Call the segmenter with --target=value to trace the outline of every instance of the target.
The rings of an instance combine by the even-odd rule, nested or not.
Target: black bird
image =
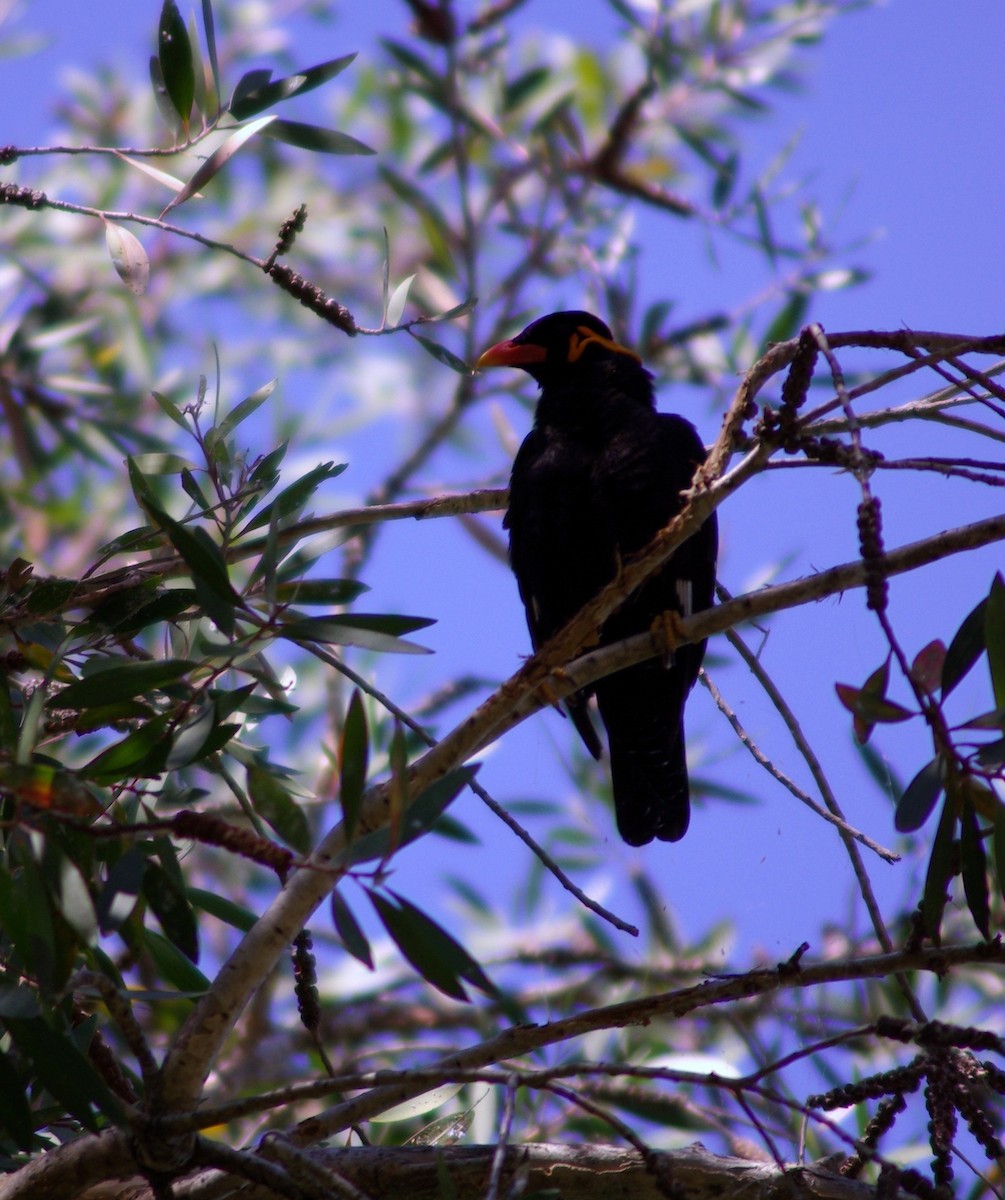
[[[681,492],[689,488],[706,452],[692,423],[677,415],[656,413],[651,375],[634,352],[616,342],[606,324],[585,311],[557,312],[537,320],[512,339],[490,347],[476,366],[513,366],[525,370],[541,387],[533,428],[521,446],[512,469],[509,508],[504,522],[510,533],[510,556],[535,649],[560,629],[617,574],[621,563],[644,546],[682,507]],[[681,839],[689,824],[689,794],[683,719],[685,701],[696,680],[706,647],[704,642],[678,647],[667,662],[655,659],[626,668],[573,695],[566,706],[589,751],[598,759],[602,750],[586,705],[594,693],[609,740],[615,809],[620,835],[630,845]],[[713,605],[718,526],[714,514],[603,625],[599,643],[605,646],[646,630],[665,612],[688,615]]]

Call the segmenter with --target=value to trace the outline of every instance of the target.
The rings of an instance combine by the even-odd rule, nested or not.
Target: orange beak
[[[544,347],[530,343],[515,343],[512,339],[497,343],[484,352],[476,362],[475,367],[476,372],[486,367],[503,366],[518,367],[546,361],[547,352]]]

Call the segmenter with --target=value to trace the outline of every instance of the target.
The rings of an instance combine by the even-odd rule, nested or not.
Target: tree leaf
[[[365,787],[368,766],[369,738],[365,711],[360,690],[355,688],[346,710],[339,749],[340,779],[340,802],[342,807],[346,841],[351,843],[355,830]]]
[[[119,225],[106,219],[104,223],[107,249],[117,273],[130,291],[137,295],[143,294],[148,286],[150,266],[148,257],[142,243],[130,231]]]
[[[399,850],[429,831],[465,786],[476,776],[477,766],[466,766],[449,773],[433,784],[409,805],[398,821],[394,831],[388,826],[360,836],[337,855],[337,862],[349,866],[387,858],[392,849]]]
[[[358,54],[354,52],[311,67],[275,81],[270,81],[271,71],[266,73],[267,77],[253,86],[245,82],[249,76],[242,77],[228,108],[236,120],[244,120],[283,100],[311,91],[338,75],[354,61]]]
[[[91,670],[85,677],[70,684],[49,698],[48,706],[66,709],[82,709],[98,705],[104,706],[137,696],[149,694],[167,688],[181,680],[198,665],[193,661],[185,659],[171,659],[149,662],[134,662],[123,659],[109,659],[101,669]]]
[[[377,153],[372,147],[345,133],[315,125],[279,119],[269,117],[270,125],[263,129],[263,136],[309,151],[338,155],[373,155]]]
[[[182,123],[183,129],[187,134],[195,92],[195,85],[192,50],[187,27],[174,0],[164,0],[161,12],[158,35],[158,59],[161,73],[167,94]]]
[[[266,115],[238,129],[228,138],[202,163],[182,189],[161,212],[161,218],[193,196],[226,165],[233,156],[253,137],[275,121],[275,116]]]
[[[241,532],[240,536],[269,524],[273,520],[273,512],[280,523],[289,517],[300,512],[322,482],[338,477],[346,468],[346,464],[338,464],[327,462],[318,466],[285,488],[268,504],[257,512]]]
[[[186,891],[189,899],[194,906],[242,932],[247,932],[254,927],[258,918],[254,913],[224,896],[198,887],[188,887]]]
[[[198,927],[185,891],[171,875],[155,862],[148,860],[142,881],[142,894],[156,917],[166,937],[193,963],[197,963],[199,958]]]
[[[337,933],[347,951],[371,970],[374,966],[370,944],[363,931],[340,891],[336,887],[331,894],[331,906],[333,922]]]
[[[289,847],[303,855],[309,854],[311,846],[311,830],[305,814],[281,779],[277,771],[266,764],[256,760],[247,767],[248,790],[256,811]]]
[[[238,425],[255,412],[273,393],[279,380],[274,378],[248,396],[233,408],[217,425],[217,434],[220,439],[226,439]]]
[[[985,648],[985,614],[988,601],[985,597],[965,618],[951,642],[947,651],[942,673],[942,697],[944,700],[972,668]]]
[[[471,374],[471,368],[459,357],[445,347],[429,338],[410,330],[411,336],[421,344],[431,356],[460,374],[466,376]]]
[[[161,975],[179,992],[191,998],[197,998],[209,990],[210,984],[206,976],[170,941],[163,935],[152,929],[144,927],[141,932],[143,944],[149,953]]]
[[[948,798],[944,805],[932,849],[922,898],[921,909],[925,930],[936,945],[940,944],[941,922],[953,875],[956,819],[955,806]]]
[[[935,639],[918,652],[911,666],[911,677],[915,683],[929,693],[933,694],[940,688],[947,654],[946,646],[941,640]]]
[[[960,813],[961,827],[960,854],[961,870],[965,894],[970,912],[979,931],[986,940],[990,940],[990,907],[986,857],[980,833],[976,811],[971,804],[964,804]]]
[[[427,648],[397,636],[435,623],[431,619],[377,614],[351,614],[321,617],[293,617],[280,623],[279,630],[283,636],[295,641],[316,642],[327,644],[352,646],[384,653],[419,654],[433,653]]]
[[[895,817],[895,828],[902,833],[913,832],[920,828],[928,818],[943,789],[943,770],[941,757],[937,756],[917,773],[904,792],[897,805]]]
[[[27,1078],[23,1077],[16,1068],[11,1057],[0,1049],[0,1094],[3,1098],[3,1103],[0,1107],[0,1120],[2,1127],[10,1136],[18,1148],[26,1152],[32,1150],[34,1129],[33,1115],[27,1100],[29,1090]]]
[[[215,94],[214,102],[218,110],[222,95],[217,46],[215,32],[215,23],[211,0],[202,0],[202,6],[203,22],[207,48],[213,80]]]
[[[985,613],[985,643],[996,706],[1005,709],[1005,582],[1000,572],[995,575],[987,601]]]
[[[399,325],[410,288],[417,275],[413,274],[408,276],[395,288],[388,301],[385,313],[385,324],[394,328]]]
[[[425,980],[448,996],[463,1002],[470,1002],[463,984],[465,980],[491,995],[496,991],[479,965],[455,939],[422,911],[395,893],[389,893],[391,900],[376,891],[368,891],[369,896],[385,928],[404,956]]]
[[[124,1118],[121,1104],[109,1090],[70,1036],[53,1030],[44,1017],[25,1018],[4,1017],[3,1023],[21,1054],[31,1062],[33,1070],[46,1090],[91,1132],[97,1132],[97,1124],[92,1109],[92,1105],[107,1116],[113,1123],[123,1124]]]

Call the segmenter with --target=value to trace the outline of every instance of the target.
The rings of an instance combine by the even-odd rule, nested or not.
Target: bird
[[[681,509],[706,450],[693,424],[680,415],[657,412],[652,377],[635,351],[617,342],[607,324],[587,311],[563,311],[540,317],[512,338],[492,345],[478,359],[475,370],[503,366],[523,369],[540,387],[533,425],[513,461],[505,526],[509,534],[509,557],[526,613],[532,645],[536,650],[618,575],[624,562],[643,548]],[[565,705],[588,751],[599,760],[603,750],[587,704],[593,695],[607,733],[616,821],[621,838],[631,846],[682,839],[690,822],[690,795],[685,749],[684,707],[703,660],[706,642],[678,646],[664,659],[649,659],[606,676],[568,698]],[[686,617],[713,605],[718,539],[714,512],[601,626],[598,645],[605,646],[646,631],[669,614]]]

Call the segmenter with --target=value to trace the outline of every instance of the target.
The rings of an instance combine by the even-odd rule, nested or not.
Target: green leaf
[[[985,648],[985,616],[987,605],[987,599],[983,599],[966,617],[951,642],[946,654],[942,672],[942,697],[944,700],[973,667]]]
[[[147,854],[133,845],[113,864],[95,905],[101,931],[105,933],[118,929],[130,918],[141,890],[148,861]]]
[[[6,1017],[3,1023],[21,1054],[27,1059],[42,1085],[65,1109],[91,1132],[98,1132],[92,1108],[92,1104],[115,1124],[122,1124],[124,1116],[120,1102],[109,1090],[70,1036],[54,1031],[42,1017],[23,1019]]]
[[[361,692],[355,689],[346,710],[340,746],[340,802],[342,807],[346,841],[351,842],[354,834],[365,787],[368,765],[369,738],[366,717]]]
[[[165,935],[177,949],[195,964],[199,961],[198,927],[187,896],[184,890],[171,875],[155,862],[148,862],[142,883],[142,893]]]
[[[994,854],[999,890],[1005,898],[1005,805],[999,804],[995,813],[993,838]]]
[[[466,376],[471,374],[471,368],[461,359],[450,350],[429,338],[410,330],[411,336],[421,344],[433,358],[449,367],[459,374]]]
[[[154,452],[133,456],[138,469],[145,475],[162,476],[177,475],[184,471],[194,470],[196,465],[187,459],[175,454],[160,452]]]
[[[921,906],[924,928],[937,946],[940,942],[941,922],[953,875],[956,819],[955,804],[947,798],[943,808],[928,867]]]
[[[172,740],[168,733],[170,714],[165,713],[141,726],[91,760],[81,771],[82,777],[103,785],[108,785],[126,778],[137,777],[152,778],[162,773],[171,750]]]
[[[333,922],[337,933],[347,951],[371,970],[374,966],[370,944],[347,903],[337,888],[331,893],[331,906]]]
[[[239,82],[229,107],[230,113],[238,120],[243,120],[281,101],[310,91],[329,81],[347,68],[357,56],[355,52],[325,62],[272,82],[270,72],[250,72]],[[261,73],[265,78],[254,82],[249,78]]]
[[[450,997],[468,1003],[469,997],[463,985],[465,980],[488,994],[495,994],[495,989],[479,965],[453,937],[423,912],[394,892],[390,892],[391,900],[374,891],[368,893],[385,928],[404,956],[426,981]]]
[[[27,1100],[28,1091],[27,1080],[21,1076],[9,1055],[0,1049],[0,1097],[4,1098],[0,1110],[1,1127],[7,1131],[17,1147],[24,1151],[32,1150],[34,1127],[33,1115]]]
[[[195,84],[192,53],[187,27],[174,0],[165,0],[161,12],[158,35],[158,59],[165,88],[173,106],[181,120],[183,128],[187,133],[195,92]]]
[[[200,165],[181,191],[176,194],[162,210],[161,217],[197,194],[202,187],[213,178],[250,139],[262,131],[276,119],[272,115],[267,115],[259,118],[238,129],[228,138]]]
[[[150,392],[155,401],[164,413],[177,425],[187,433],[191,432],[189,425],[185,417],[175,404],[168,398],[161,393],[154,390]]]
[[[300,512],[321,484],[340,475],[346,468],[347,464],[338,464],[327,462],[318,466],[285,488],[268,504],[254,516],[241,532],[241,536],[271,523],[274,512],[279,523],[291,516]]]
[[[895,828],[902,833],[913,832],[920,828],[928,818],[943,789],[943,771],[941,757],[937,756],[917,773],[902,795],[897,805],[895,817]]]
[[[97,705],[107,705],[168,688],[183,678],[198,665],[190,660],[169,660],[149,662],[135,662],[118,659],[106,660],[108,665],[88,673],[86,677],[68,685],[48,699],[48,707],[82,709]]]
[[[331,579],[300,579],[276,584],[275,597],[280,602],[299,605],[320,605],[331,607],[347,604],[369,590],[367,585],[358,580],[343,578]]]
[[[273,393],[279,381],[274,378],[251,394],[234,407],[219,423],[217,427],[217,436],[221,439],[226,439],[238,425],[257,410]]]
[[[297,641],[353,646],[385,653],[420,654],[433,653],[427,648],[402,639],[397,635],[425,627],[433,623],[432,619],[357,613],[324,617],[294,617],[281,623],[279,628],[282,636]]]
[[[785,303],[770,324],[764,336],[765,345],[784,341],[794,336],[798,332],[805,320],[809,308],[810,296],[803,290],[793,290]]]
[[[191,998],[197,998],[209,990],[210,983],[207,977],[168,939],[154,930],[146,927],[141,930],[142,940],[162,977],[179,992]]]
[[[215,29],[215,24],[211,0],[202,0],[202,13],[208,54],[213,78],[215,93],[215,103],[218,108],[222,96],[222,92]]]
[[[522,104],[551,80],[553,72],[549,67],[531,67],[509,83],[504,88],[502,98],[502,108],[504,112],[511,112]]]
[[[464,787],[476,776],[478,766],[466,766],[449,773],[432,785],[407,807],[394,834],[394,849],[401,849],[432,829],[440,817]],[[336,860],[341,865],[354,866],[365,862],[387,858],[392,848],[392,831],[388,826],[359,837],[341,851]]]
[[[979,829],[977,814],[972,804],[962,805],[961,820],[960,860],[964,890],[970,912],[979,931],[986,940],[990,940],[990,907],[986,857]]]
[[[194,887],[187,887],[187,894],[192,905],[242,932],[249,932],[257,922],[257,916],[252,912],[217,893]]]
[[[236,105],[237,111],[243,111],[243,107],[248,98],[269,84],[273,74],[273,70],[266,68],[257,68],[249,71],[242,75],[235,88],[227,110],[234,115]]]
[[[993,690],[997,708],[1005,708],[1005,583],[1000,572],[995,575],[987,602],[985,614],[985,641]]]
[[[256,811],[288,846],[304,856],[311,850],[311,831],[305,814],[279,777],[276,771],[260,761],[253,761],[247,769],[248,791]]]
[[[279,119],[273,119],[267,128],[263,128],[263,136],[309,151],[338,155],[373,155],[377,153],[372,147],[345,133],[310,124]]]

